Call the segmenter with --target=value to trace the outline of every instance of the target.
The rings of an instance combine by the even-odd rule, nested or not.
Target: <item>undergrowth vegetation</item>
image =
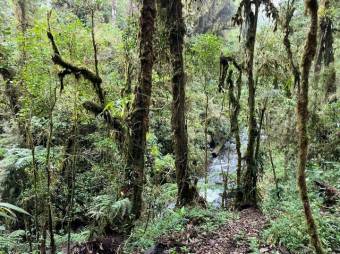
[[[205,209],[199,208],[183,208],[174,210],[170,209],[166,209],[161,215],[156,217],[151,220],[136,226],[128,240],[125,246],[125,251],[130,254],[133,250],[144,251],[155,245],[160,236],[165,236],[175,232],[182,232],[187,230],[188,225],[195,226],[199,232],[200,231],[208,233],[218,228],[222,225],[228,222],[228,220],[235,219],[235,215],[230,212],[214,208],[209,208]]]
[[[267,243],[285,247],[293,253],[313,253],[313,249],[309,246],[309,240],[303,209],[296,186],[295,171],[295,167],[290,167],[285,170],[282,156],[276,156],[275,162],[277,166],[279,178],[280,198],[277,197],[275,185],[272,178],[268,176],[264,178],[262,184],[271,186],[265,194],[263,201],[262,208],[265,214],[271,219],[267,229],[265,229],[262,235],[263,240]],[[307,181],[313,212],[318,228],[321,242],[329,253],[339,250],[340,242],[340,221],[339,217],[340,209],[338,205],[334,206],[329,206],[325,201],[326,197],[315,184],[315,181],[321,181],[326,182],[337,188],[340,187],[338,180],[340,176],[340,163],[333,161],[329,161],[322,167],[311,160],[307,168]],[[290,171],[288,179],[284,179],[284,170]]]
[[[221,0],[198,1],[188,0],[85,0],[1,0],[0,13],[0,254],[23,254],[30,253],[73,254],[90,249],[111,253],[118,250],[124,253],[141,253],[156,246],[168,236],[184,235],[194,229],[196,241],[208,240],[206,244],[213,248],[217,242],[204,239],[241,218],[243,208],[257,215],[256,219],[268,224],[263,228],[252,228],[239,222],[222,243],[232,248],[244,247],[249,251],[262,254],[261,248],[298,254],[314,252],[308,232],[297,181],[298,155],[307,154],[306,178],[308,195],[322,247],[326,253],[340,253],[340,152],[339,51],[340,1],[322,0],[314,14],[318,16],[316,55],[310,65],[306,95],[309,103],[305,109],[306,135],[300,135],[297,126],[301,72],[301,60],[311,60],[303,56],[310,20],[304,13],[304,2],[300,0],[239,0],[235,1]],[[299,154],[298,138],[308,136],[308,148]],[[189,247],[182,243],[181,250],[170,248],[169,253],[190,253]]]

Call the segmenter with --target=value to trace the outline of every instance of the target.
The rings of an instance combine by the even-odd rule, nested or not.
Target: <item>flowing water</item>
[[[222,194],[224,190],[224,186],[223,175],[229,174],[228,189],[235,188],[235,181],[230,180],[230,175],[234,174],[237,169],[237,157],[236,146],[234,142],[228,140],[224,145],[224,147],[220,154],[216,158],[212,158],[210,162],[208,167],[207,180],[207,184],[205,184],[205,177],[200,178],[198,182],[198,186],[202,197],[206,197],[207,202],[217,207],[222,205]],[[241,148],[244,148],[247,142],[247,138],[246,134],[241,134]]]

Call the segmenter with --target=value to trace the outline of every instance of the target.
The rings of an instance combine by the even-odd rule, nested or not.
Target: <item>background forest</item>
[[[340,155],[339,48],[340,2],[335,0],[279,0],[272,2],[268,0],[141,0],[0,0],[0,253],[297,253],[340,253]]]

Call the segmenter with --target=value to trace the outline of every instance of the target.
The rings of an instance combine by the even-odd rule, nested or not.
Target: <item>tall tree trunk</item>
[[[0,74],[5,82],[5,86],[4,93],[8,100],[10,109],[12,113],[16,118],[21,108],[20,101],[19,103],[20,94],[21,96],[19,87],[14,85],[14,79],[16,74],[15,71],[9,68],[5,68],[0,67]],[[0,52],[0,57],[4,57],[3,56]]]
[[[322,3],[324,10],[324,14],[320,19],[319,44],[317,56],[315,65],[314,69],[315,77],[315,83],[318,84],[321,68],[322,60],[326,69],[325,81],[324,85],[325,93],[325,100],[327,101],[332,94],[336,93],[336,73],[334,65],[334,60],[333,37],[333,23],[329,13],[330,5],[330,0],[323,0]]]
[[[321,41],[323,48],[324,52],[323,53],[324,62],[326,69],[325,82],[324,86],[326,95],[325,96],[326,102],[332,94],[336,93],[336,73],[334,65],[334,59],[333,36],[333,22],[331,18],[328,13],[330,6],[330,0],[323,0],[323,4],[325,12],[324,16],[320,19],[320,35],[323,40]]]
[[[42,231],[42,237],[40,241],[39,250],[40,248],[40,254],[46,254],[46,247],[47,231],[46,233],[47,229],[48,225],[47,226],[46,219],[45,217],[44,219],[45,221],[41,224],[43,224],[41,231]]]
[[[294,6],[295,0],[288,1],[286,9],[285,18],[283,26],[284,33],[284,37],[283,41],[289,62],[290,68],[294,78],[294,88],[298,87],[300,86],[301,74],[299,69],[293,58],[293,53],[291,48],[291,44],[289,36],[290,36],[292,29],[290,25],[293,15],[294,17],[295,8]],[[292,114],[293,114],[292,110],[288,109],[286,113],[287,117],[285,134],[283,138],[284,142],[284,180],[288,180],[289,174],[288,170],[289,168],[289,161],[291,156],[290,147],[292,143],[296,143],[292,139],[292,134],[295,128],[293,128],[295,124],[292,120]],[[286,96],[291,99],[291,92],[289,88]]]
[[[272,153],[271,141],[272,137],[270,134],[271,134],[271,127],[272,125],[270,116],[267,113],[266,120],[267,120],[266,122],[267,132],[266,130],[267,135],[268,153],[273,174],[275,186],[276,191],[276,195],[279,200],[280,197],[279,188],[278,184],[278,180],[277,175]]]
[[[305,171],[307,161],[308,145],[307,129],[308,117],[308,98],[309,74],[312,62],[315,55],[317,42],[318,12],[318,4],[317,0],[309,0],[305,2],[305,8],[309,13],[311,22],[301,62],[301,86],[298,87],[297,118],[298,142],[298,149],[299,147],[298,157],[297,182],[299,189],[300,196],[302,201],[309,234],[311,239],[311,242],[314,247],[317,254],[324,253],[319,238],[315,222],[313,218],[307,191]]]
[[[170,54],[172,69],[172,92],[173,96],[172,113],[172,126],[174,145],[175,160],[177,184],[178,186],[178,194],[177,205],[182,206],[192,202],[196,192],[195,187],[191,184],[188,166],[188,144],[187,129],[185,115],[185,84],[186,86],[183,58],[183,47],[185,31],[185,26],[183,17],[181,0],[161,0],[161,6],[166,7],[166,16],[167,26],[169,30],[169,40]]]
[[[113,25],[115,25],[117,16],[117,4],[116,0],[112,0],[111,3],[111,20]]]
[[[71,243],[71,223],[73,219],[74,198],[75,190],[76,177],[77,157],[77,149],[78,141],[77,143],[78,129],[78,120],[79,116],[78,111],[78,89],[79,85],[77,80],[76,82],[76,89],[74,95],[74,104],[73,115],[74,113],[73,122],[73,128],[72,126],[73,132],[72,145],[70,151],[72,148],[72,159],[71,168],[72,169],[68,168],[68,198],[67,219],[68,217],[67,226],[67,253],[70,253]],[[93,25],[92,28],[93,30]]]
[[[29,118],[28,123],[26,129],[26,135],[28,139],[29,146],[31,150],[32,163],[34,188],[34,222],[36,237],[37,243],[39,240],[39,231],[38,210],[38,169],[37,162],[35,154],[35,144],[31,126],[32,122],[32,105],[30,105]]]
[[[22,36],[25,37],[26,32],[28,27],[28,14],[27,16],[28,8],[28,2],[25,0],[17,0],[16,5],[16,14]],[[25,39],[20,43],[21,51],[21,62],[24,64],[26,60],[26,46]]]
[[[260,112],[259,124],[258,129],[256,141],[255,158],[256,162],[259,158],[260,154],[261,134],[262,129],[265,113],[265,112],[267,108],[268,96],[265,100],[263,107]]]
[[[238,118],[240,111],[240,103],[239,103],[241,95],[242,73],[241,68],[239,71],[239,75],[236,82],[237,86],[237,91],[235,96],[234,87],[234,82],[232,79],[232,71],[229,71],[228,81],[229,87],[229,91],[230,113],[230,118],[231,132],[234,136],[236,145],[236,150],[238,159],[237,164],[237,177],[236,181],[237,183],[237,187],[236,206],[238,206],[238,201],[239,203],[242,196],[241,190],[240,192],[241,186],[241,174],[242,164],[241,145]]]
[[[141,69],[139,81],[139,85],[135,89],[135,97],[129,121],[130,132],[128,138],[127,163],[128,168],[127,171],[126,180],[128,183],[127,189],[129,198],[132,200],[132,212],[136,220],[141,216],[142,203],[142,193],[144,177],[144,158],[146,142],[146,135],[148,128],[149,119],[148,119],[152,86],[152,72],[154,60],[153,49],[153,37],[155,29],[155,19],[156,13],[155,0],[143,0],[140,19],[140,59]]]
[[[241,206],[245,207],[250,206],[257,207],[257,171],[255,159],[255,142],[257,133],[256,129],[255,106],[255,87],[253,73],[254,51],[256,36],[257,25],[259,4],[257,0],[254,3],[254,12],[253,12],[250,0],[246,0],[244,4],[244,8],[245,26],[247,27],[246,36],[245,46],[246,56],[246,69],[248,84],[248,105],[249,109],[248,122],[248,141],[246,153],[245,157],[246,163],[246,169],[245,173],[243,177],[243,183],[242,193],[243,191]]]
[[[207,91],[206,90],[207,83],[207,79],[205,79],[205,98],[206,96],[205,105],[205,116],[204,127],[205,145],[204,163],[205,177],[205,199],[207,199],[207,194],[208,176],[208,116],[209,100],[209,96]]]
[[[283,26],[284,32],[284,36],[283,43],[285,47],[287,54],[291,70],[294,77],[294,88],[298,87],[300,84],[300,77],[301,75],[298,67],[295,63],[293,57],[293,53],[291,47],[291,43],[289,37],[292,30],[290,23],[295,11],[295,7],[294,6],[295,0],[291,0],[291,1],[288,0],[286,9],[285,18]],[[290,97],[291,95],[290,91],[287,91],[287,97]]]
[[[270,161],[272,168],[272,169],[275,185],[277,198],[278,198],[279,200],[280,196],[278,185],[278,181],[276,173],[276,171],[272,155],[272,149],[271,151],[270,141],[268,141],[269,149],[268,149]]]
[[[52,180],[51,172],[52,174],[51,159],[51,152],[53,132],[53,111],[55,107],[57,98],[56,97],[56,88],[54,89],[53,90],[50,84],[49,94],[50,92],[50,101],[49,114],[48,118],[49,120],[48,135],[46,151],[46,165],[45,165],[47,185],[47,196],[46,200],[48,225],[48,228],[50,240],[50,248],[51,254],[55,254],[56,252],[56,247],[55,243],[53,227],[52,204],[52,192],[51,188]]]

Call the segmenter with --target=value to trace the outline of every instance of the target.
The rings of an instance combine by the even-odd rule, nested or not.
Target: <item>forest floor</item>
[[[217,229],[209,233],[198,231],[196,225],[201,222],[194,220],[188,223],[186,230],[182,232],[174,233],[168,236],[164,236],[160,238],[157,245],[153,248],[146,252],[147,254],[168,253],[186,253],[209,254],[221,254],[225,253],[232,254],[255,253],[280,253],[284,254],[289,253],[283,249],[261,243],[259,237],[262,230],[264,229],[268,222],[267,218],[258,210],[250,208],[239,212],[237,219],[231,220]]]

